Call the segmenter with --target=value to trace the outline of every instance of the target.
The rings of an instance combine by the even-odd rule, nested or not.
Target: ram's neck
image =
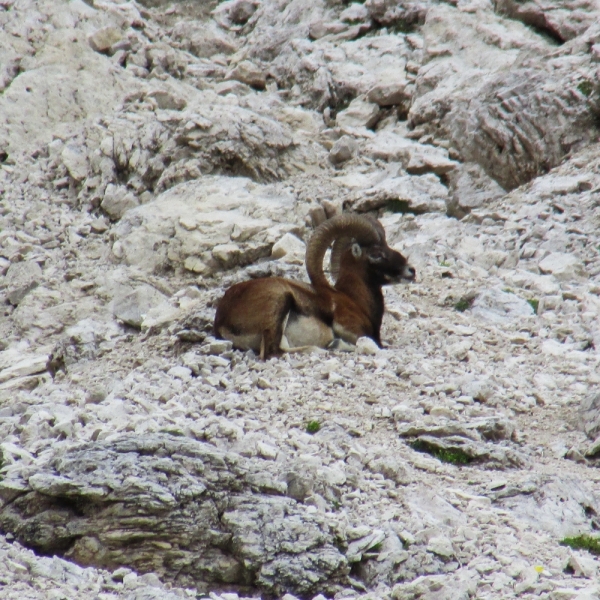
[[[368,319],[372,327],[372,337],[380,346],[380,331],[384,310],[384,301],[381,286],[373,282],[369,282],[367,278],[354,273],[341,273],[335,285],[336,290],[343,293],[352,299],[356,305],[365,315]]]

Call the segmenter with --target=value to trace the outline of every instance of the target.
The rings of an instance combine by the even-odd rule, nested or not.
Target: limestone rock
[[[473,314],[483,319],[491,322],[500,324],[509,322],[511,320],[530,316],[534,314],[532,306],[525,300],[513,294],[499,290],[493,289],[489,290],[485,290],[476,296],[471,309]]]
[[[385,107],[389,106],[398,105],[403,103],[410,99],[410,95],[406,93],[406,88],[407,82],[402,80],[395,82],[387,82],[379,84],[374,87],[368,92],[367,97],[369,101],[376,104],[381,107]]]
[[[200,58],[207,58],[217,54],[233,54],[237,49],[237,45],[233,39],[224,31],[213,24],[205,25],[201,23],[188,21],[180,21],[175,26],[172,33],[173,39],[177,40],[182,46],[194,55]]]
[[[100,29],[91,34],[88,39],[91,48],[97,52],[102,53],[107,53],[112,46],[122,40],[123,34],[121,30],[112,26],[108,26]]]
[[[266,78],[262,69],[250,61],[243,61],[239,63],[227,74],[226,79],[231,79],[239,81],[259,90],[264,89],[266,84]]]
[[[244,265],[270,253],[273,245],[284,233],[297,229],[294,225],[285,222],[286,212],[294,203],[288,191],[255,185],[245,178],[208,177],[201,182],[188,182],[175,187],[161,195],[154,201],[129,211],[121,220],[115,231],[116,240],[112,252],[127,264],[139,266],[147,271],[159,271],[170,265],[182,265],[196,272],[208,273],[238,265]]]
[[[32,261],[24,261],[20,262],[12,263],[6,274],[5,283],[7,291],[7,298],[10,303],[17,306],[29,292],[38,286],[42,277],[42,270],[36,262]]]
[[[590,439],[594,439],[600,435],[600,393],[591,392],[582,403],[579,411],[578,420],[579,426],[586,434]]]
[[[46,370],[46,364],[48,360],[48,355],[32,356],[22,356],[15,357],[13,365],[0,369],[0,383],[3,383],[7,381],[18,377],[22,377],[43,372]]]
[[[238,455],[221,451],[207,444],[162,434],[146,436],[121,436],[113,441],[82,445],[52,460],[52,466],[28,477],[28,492],[16,494],[5,479],[0,486],[2,496],[12,495],[14,500],[0,511],[1,528],[27,543],[35,542],[27,532],[44,524],[44,535],[36,534],[35,545],[47,552],[60,553],[80,564],[101,564],[109,568],[127,565],[141,573],[151,571],[182,586],[214,584],[240,584],[252,577],[257,585],[266,592],[280,594],[286,589],[305,595],[344,580],[349,570],[346,559],[333,545],[334,536],[322,516],[311,513],[292,499],[276,495],[283,487],[269,461],[248,461]],[[77,515],[63,508],[67,502],[77,502],[78,506],[95,506],[86,516]],[[75,520],[78,524],[76,537],[65,526]],[[175,479],[164,476],[165,469],[178,474]],[[176,557],[171,553],[175,541],[179,549]],[[236,539],[234,546],[223,541]],[[175,559],[179,568],[172,569]]]
[[[598,8],[592,3],[580,3],[569,0],[551,3],[540,0],[521,3],[511,0],[501,0],[496,6],[496,11],[546,32],[550,36],[561,43],[570,40],[583,33],[593,22],[598,14]]]
[[[88,164],[86,155],[78,148],[72,145],[66,145],[61,154],[62,161],[71,176],[75,181],[79,182],[86,178],[88,174]]]
[[[333,144],[329,153],[330,161],[335,165],[339,165],[351,159],[357,150],[358,148],[358,144],[354,138],[345,134]]]
[[[448,193],[447,187],[443,186],[435,175],[428,174],[420,176],[410,176],[388,177],[375,186],[362,190],[353,197],[345,202],[345,206],[361,212],[373,210],[385,207],[394,212],[419,214],[433,212],[445,212]]]
[[[568,281],[586,277],[585,267],[577,257],[571,254],[557,253],[551,253],[539,263],[539,268],[542,273],[551,273],[554,277],[560,281]]]
[[[351,132],[356,129],[360,130],[365,128],[369,129],[375,125],[379,118],[380,108],[375,104],[368,101],[363,97],[358,97],[350,103],[346,109],[338,113],[336,119],[337,125],[344,131]]]
[[[139,203],[134,194],[124,186],[117,186],[110,183],[106,189],[101,205],[102,208],[112,220],[118,220],[130,209],[138,205]]]
[[[136,288],[133,292],[115,300],[113,307],[113,313],[115,317],[126,324],[138,329],[141,328],[145,315],[150,309],[159,305],[166,301],[166,296],[155,288],[146,284]]]
[[[306,249],[306,245],[296,236],[290,233],[286,233],[280,240],[273,245],[271,253],[272,258],[282,260],[286,262],[303,265]]]

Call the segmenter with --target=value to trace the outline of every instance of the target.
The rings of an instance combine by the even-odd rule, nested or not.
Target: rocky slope
[[[592,1],[448,1],[229,0],[223,3],[99,0],[0,0],[0,532],[0,598],[284,598],[503,599],[591,600],[600,597],[597,557],[561,544],[563,539],[600,529],[600,146],[598,142],[600,37],[600,4]],[[363,340],[355,351],[287,355],[264,363],[210,336],[215,301],[231,283],[272,273],[305,280],[302,256],[314,220],[343,210],[371,212],[384,223],[389,243],[407,255],[419,273],[417,283],[387,289],[382,350]]]

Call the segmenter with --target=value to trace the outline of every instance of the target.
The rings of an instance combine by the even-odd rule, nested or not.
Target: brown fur
[[[284,330],[289,319],[301,328],[305,323],[308,335],[314,335],[311,345],[328,346],[337,338],[354,345],[358,338],[363,336],[370,337],[381,347],[380,331],[384,309],[382,286],[400,281],[414,279],[415,271],[401,254],[389,248],[384,241],[363,247],[357,243],[349,244],[340,254],[338,279],[333,287],[319,273],[311,285],[276,277],[259,279],[239,283],[229,288],[217,306],[213,333],[218,337],[228,339],[238,348],[243,350],[252,349],[264,358],[280,354]],[[318,320],[323,326],[313,327]],[[328,327],[332,333],[327,334]]]

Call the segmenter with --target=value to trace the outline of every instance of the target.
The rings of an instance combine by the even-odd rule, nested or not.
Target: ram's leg
[[[292,294],[285,294],[273,309],[274,315],[271,327],[265,328],[262,333],[261,346],[261,351],[260,356],[262,360],[281,354],[281,345],[284,329],[288,319],[290,311],[294,303]]]

